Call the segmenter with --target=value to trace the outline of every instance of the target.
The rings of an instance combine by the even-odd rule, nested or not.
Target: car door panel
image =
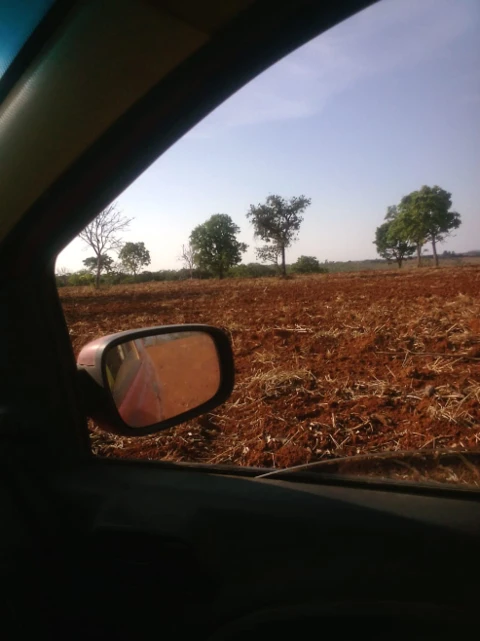
[[[470,559],[470,578],[478,572],[475,540],[480,529],[480,506],[466,496],[461,500],[437,496],[424,496],[398,492],[305,484],[231,476],[110,461],[89,464],[68,479],[57,479],[59,495],[77,503],[75,520],[82,511],[78,506],[86,496],[95,496],[96,511],[83,515],[85,567],[89,567],[89,557],[103,564],[108,583],[114,575],[118,586],[135,585],[135,603],[152,603],[150,611],[141,616],[155,615],[159,603],[169,603],[169,613],[194,619],[195,627],[209,632],[238,618],[274,608],[302,607],[308,604],[326,615],[331,608],[352,608],[390,602],[422,610],[430,604],[442,603],[446,614],[449,608],[467,611],[477,596],[472,583],[465,575],[460,558]]]

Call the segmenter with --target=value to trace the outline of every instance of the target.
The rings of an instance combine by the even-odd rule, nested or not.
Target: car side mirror
[[[222,330],[206,325],[182,325],[157,327],[123,332],[103,337],[87,344],[81,351],[76,362],[87,415],[106,431],[129,436],[140,436],[153,433],[173,426],[207,412],[221,404],[230,396],[234,381],[233,357],[229,339]]]

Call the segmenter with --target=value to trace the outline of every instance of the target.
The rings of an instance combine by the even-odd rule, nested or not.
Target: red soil
[[[200,322],[223,327],[231,336],[236,362],[236,389],[228,402],[208,415],[151,437],[124,440],[92,429],[92,447],[98,455],[271,467],[284,467],[314,461],[386,451],[447,449],[477,450],[480,439],[480,269],[476,267],[322,275],[285,281],[273,279],[209,281],[191,281],[114,287],[96,292],[86,288],[61,289],[61,296],[75,352],[91,339],[115,331],[165,324]]]

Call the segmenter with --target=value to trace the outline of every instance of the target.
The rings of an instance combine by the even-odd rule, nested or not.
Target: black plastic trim
[[[50,39],[55,36],[57,31],[64,21],[67,15],[76,3],[75,0],[56,0],[49,10],[35,28],[0,79],[0,103],[4,101],[8,94],[43,48]]]

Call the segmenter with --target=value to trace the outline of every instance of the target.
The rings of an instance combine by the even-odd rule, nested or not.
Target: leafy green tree
[[[399,227],[395,222],[398,216],[398,210],[397,206],[389,206],[385,217],[386,221],[376,229],[375,239],[374,243],[376,246],[378,254],[389,262],[396,261],[400,269],[404,260],[415,252],[416,247],[406,240],[403,239],[403,234]]]
[[[151,264],[150,252],[146,248],[144,242],[127,242],[121,249],[119,253],[119,260],[123,269],[128,273],[133,274],[134,279],[141,268]]]
[[[111,257],[106,254],[101,254],[98,258],[94,256],[86,258],[82,261],[86,269],[90,272],[96,274],[99,269],[99,274],[106,273],[110,273],[113,269],[114,265],[114,261]]]
[[[421,265],[421,249],[425,242],[431,242],[435,265],[438,266],[437,244],[443,242],[454,230],[459,228],[461,221],[461,217],[459,213],[450,210],[452,203],[451,194],[438,186],[431,187],[425,185],[419,190],[411,193],[403,198],[398,208],[398,214],[393,225],[394,233],[399,235],[404,240],[416,244],[418,264]]]
[[[128,219],[122,216],[115,202],[97,215],[95,219],[79,234],[79,238],[85,242],[93,251],[97,262],[97,267],[95,277],[95,287],[98,288],[100,284],[100,277],[102,269],[102,257],[111,251],[119,252],[121,245],[121,240],[118,235],[127,229],[130,223],[134,219]]]
[[[266,200],[265,204],[251,205],[247,217],[253,225],[255,237],[260,239],[278,249],[281,257],[281,267],[282,277],[286,276],[285,250],[296,240],[303,219],[301,215],[311,203],[311,199],[304,196],[294,197],[288,201],[278,195],[269,195]]]
[[[225,277],[230,267],[238,264],[241,260],[241,254],[247,250],[247,244],[238,241],[236,237],[240,229],[227,214],[214,214],[204,223],[198,226],[191,232],[190,243],[195,253],[195,264],[202,269],[221,279]]]
[[[310,256],[305,256],[303,255],[298,258],[296,262],[291,265],[291,271],[295,273],[301,274],[322,273],[326,273],[329,271],[324,267],[322,267],[319,261],[316,257]]]

